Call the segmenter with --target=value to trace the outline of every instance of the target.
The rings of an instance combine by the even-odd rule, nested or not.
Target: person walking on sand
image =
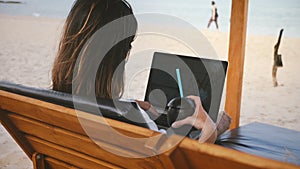
[[[216,25],[217,30],[218,28],[218,21],[217,23],[218,17],[217,8],[215,2],[213,1],[211,2],[212,6],[212,15],[208,23],[207,29],[208,28],[209,28],[211,23],[214,21]]]

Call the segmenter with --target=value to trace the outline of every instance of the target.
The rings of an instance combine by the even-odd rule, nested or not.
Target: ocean
[[[278,36],[280,29],[284,28],[284,36],[291,37],[300,37],[300,0],[249,0],[248,21],[247,33],[253,35]],[[147,13],[157,13],[171,15],[184,20],[200,30],[206,29],[211,13],[211,0],[141,0],[128,0],[136,14]],[[0,3],[0,14],[13,15],[19,15],[39,17],[44,17],[65,18],[67,15],[74,1],[75,0],[19,0],[24,3],[18,4],[6,4]],[[223,32],[228,32],[229,30],[230,21],[231,1],[229,0],[215,0],[218,9],[219,19],[218,18],[219,26],[219,30]],[[213,22],[210,29],[216,30],[214,23]]]

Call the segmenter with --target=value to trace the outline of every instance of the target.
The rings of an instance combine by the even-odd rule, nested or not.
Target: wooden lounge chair
[[[104,118],[107,123],[103,123],[98,115],[81,111],[77,111],[68,104],[68,97],[61,93],[49,90],[36,89],[0,81],[0,116],[1,122],[32,161],[34,168],[146,168],[203,168],[207,169],[224,168],[232,169],[251,168],[300,168],[296,165],[273,160],[252,155],[213,144],[200,144],[195,140],[187,138],[182,139],[178,135],[167,136],[148,129],[142,124],[139,126],[115,120],[111,118]],[[223,146],[234,145],[239,145],[243,140],[238,144],[234,144],[235,139],[223,136]],[[110,126],[116,131],[128,137],[119,137],[113,134]],[[225,143],[229,143],[228,139],[232,140],[229,145]],[[56,99],[61,97],[61,101]],[[54,104],[58,102],[61,104]]]

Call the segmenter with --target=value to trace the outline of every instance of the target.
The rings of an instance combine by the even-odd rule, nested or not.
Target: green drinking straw
[[[181,82],[180,69],[178,68],[177,67],[176,72],[178,83],[178,85],[180,93],[180,97],[183,98],[184,97],[183,94],[182,81]]]

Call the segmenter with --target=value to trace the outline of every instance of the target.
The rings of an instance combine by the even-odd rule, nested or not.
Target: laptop
[[[178,83],[178,74],[175,69],[179,70],[181,79],[182,93],[183,97],[191,95],[200,96],[204,108],[214,122],[216,122],[218,115],[227,70],[228,62],[225,61],[194,57],[167,53],[155,52],[153,57],[146,91],[144,100],[150,102],[156,109],[159,112],[160,116],[154,120],[158,126],[164,128],[168,127],[166,112],[165,110],[168,103],[173,98],[181,96],[180,89]]]

